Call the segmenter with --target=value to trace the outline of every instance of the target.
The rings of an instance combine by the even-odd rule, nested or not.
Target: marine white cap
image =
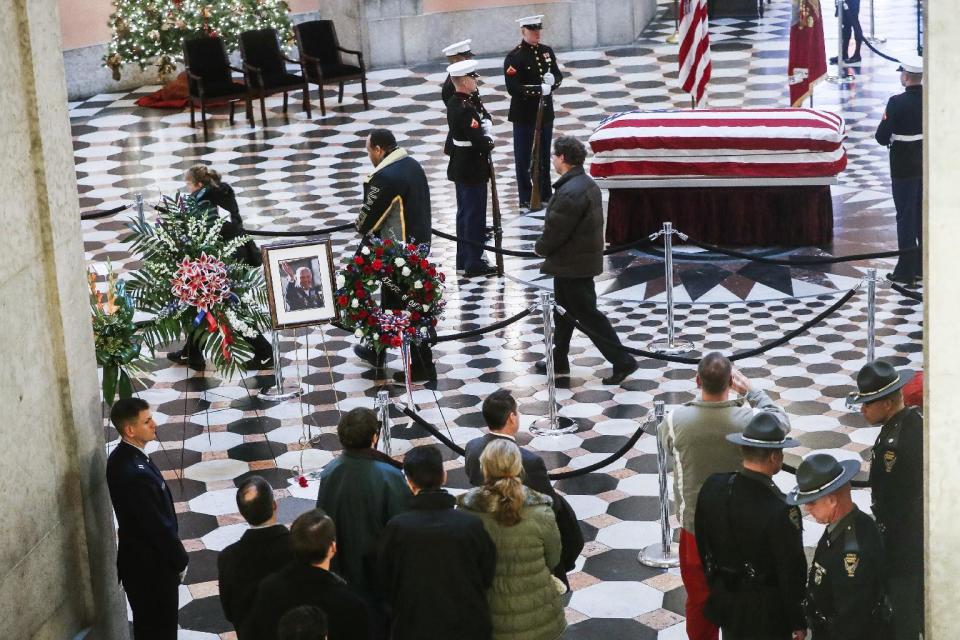
[[[452,77],[461,77],[471,75],[476,75],[476,70],[478,65],[475,60],[463,60],[454,63],[448,66],[447,69],[448,74]]]
[[[542,26],[542,20],[545,14],[539,14],[525,17],[517,19],[516,22],[523,27]]]
[[[442,51],[445,56],[450,56],[458,54],[467,53],[471,53],[471,39],[468,39],[452,44],[444,48]]]
[[[921,74],[923,73],[923,59],[921,56],[910,54],[901,56],[898,71],[905,71],[910,73]]]

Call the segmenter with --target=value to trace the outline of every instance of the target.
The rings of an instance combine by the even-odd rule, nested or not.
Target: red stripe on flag
[[[719,149],[798,152],[827,152],[836,150],[843,144],[838,141],[792,138],[727,138],[705,137],[668,137],[658,136],[627,137],[605,140],[594,140],[590,142],[591,150],[595,153],[642,149],[701,150]]]
[[[847,159],[845,155],[837,161],[826,163],[801,163],[744,164],[733,162],[689,162],[621,161],[606,163],[595,163],[591,165],[590,172],[593,177],[601,178],[616,177],[622,178],[651,176],[698,177],[792,178],[813,177],[824,177],[836,175],[845,169]]]

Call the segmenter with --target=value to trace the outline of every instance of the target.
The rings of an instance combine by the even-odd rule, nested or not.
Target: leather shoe
[[[497,268],[485,262],[480,267],[472,269],[467,269],[463,271],[462,277],[469,278],[492,275],[497,273]]]
[[[354,354],[374,368],[383,368],[385,364],[385,351],[378,353],[375,349],[362,345],[358,344],[353,347]]]
[[[414,367],[411,370],[411,382],[418,383],[422,383],[436,381],[437,377],[436,367],[432,366],[428,368]],[[405,375],[403,371],[398,371],[393,373],[392,377],[394,381],[399,384],[405,384]]]
[[[910,286],[914,286],[917,281],[917,277],[907,276],[903,276],[892,272],[885,275],[887,281],[899,284]]]
[[[568,361],[555,359],[554,362],[554,377],[565,377],[570,375],[570,369]],[[546,376],[547,370],[547,365],[546,360],[540,360],[535,363],[534,367],[536,372]]]
[[[602,379],[602,384],[607,385],[619,385],[628,377],[638,369],[639,365],[636,360],[632,360],[629,365],[619,367],[615,365],[611,374],[611,375]]]

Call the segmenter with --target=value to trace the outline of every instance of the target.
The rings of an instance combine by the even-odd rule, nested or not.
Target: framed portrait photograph
[[[334,274],[330,239],[319,241],[271,244],[262,247],[263,262],[272,326],[276,329],[307,326],[325,323],[335,319],[337,313],[334,300]]]

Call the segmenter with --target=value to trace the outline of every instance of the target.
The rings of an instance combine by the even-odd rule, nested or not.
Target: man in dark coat
[[[256,592],[261,581],[270,574],[277,571],[294,559],[290,546],[290,534],[286,527],[277,521],[277,506],[271,486],[264,478],[254,475],[245,480],[238,489],[236,499],[239,511],[251,528],[244,533],[240,540],[227,547],[218,555],[219,595],[225,618],[238,628],[252,606]]]
[[[706,617],[721,628],[725,639],[774,640],[803,640],[807,628],[802,603],[805,593],[806,560],[803,549],[801,515],[797,506],[788,506],[783,495],[771,478],[782,469],[783,448],[798,446],[799,442],[786,436],[786,431],[777,418],[768,413],[757,413],[741,433],[728,434],[725,439],[741,448],[742,470],[732,473],[711,474],[700,490],[696,507],[695,524],[697,548],[707,576],[709,593],[704,610]]]
[[[540,157],[539,178],[542,202],[546,202],[551,194],[549,162],[554,114],[552,91],[560,86],[563,76],[552,48],[540,43],[543,14],[521,18],[516,21],[520,26],[522,41],[506,55],[503,65],[505,84],[511,99],[508,118],[513,125],[513,137],[519,205],[521,209],[529,208],[532,194],[531,162],[539,104],[542,97],[543,107],[540,134]]]
[[[118,574],[133,613],[133,634],[135,640],[175,640],[177,636],[178,587],[187,572],[188,556],[178,536],[178,524],[172,496],[161,473],[144,451],[145,444],[156,439],[156,425],[147,402],[135,397],[116,400],[111,410],[111,421],[120,435],[121,441],[109,456],[106,469],[108,488],[118,524]]]
[[[535,253],[545,258],[541,268],[542,273],[554,276],[555,303],[567,312],[554,311],[554,371],[556,375],[569,375],[568,351],[575,320],[583,326],[591,340],[613,366],[612,374],[601,381],[606,385],[618,385],[639,367],[636,360],[623,350],[620,340],[606,316],[597,309],[594,278],[603,271],[603,211],[600,188],[582,169],[587,152],[582,143],[570,136],[560,136],[554,146],[553,165],[560,176],[554,186],[556,191],[547,208],[542,236],[535,243]],[[546,363],[542,361],[536,364],[539,371],[546,372]]]
[[[922,247],[923,143],[923,94],[922,85],[923,59],[917,56],[904,57],[899,69],[901,84],[906,88],[904,92],[889,99],[875,136],[878,143],[889,148],[891,185],[896,212],[898,250]],[[922,276],[922,255],[919,250],[899,257],[896,267],[887,277],[891,281],[911,285]]]
[[[804,505],[816,521],[827,526],[817,546],[808,576],[805,605],[808,621],[815,640],[874,640],[887,637],[885,632],[889,626],[889,611],[885,604],[884,589],[884,552],[879,530],[872,519],[858,509],[851,499],[851,480],[859,472],[860,464],[857,460],[838,461],[827,453],[809,455],[799,466],[796,474],[798,486],[786,496],[788,505]]]
[[[375,168],[364,180],[364,193],[363,202],[356,224],[363,245],[368,235],[430,247],[432,235],[431,202],[428,182],[422,166],[398,146],[394,135],[387,129],[374,129],[368,134],[366,148],[369,159]],[[437,377],[429,341],[424,341],[411,347],[412,376],[415,381],[433,380]],[[358,345],[353,349],[358,356],[379,370],[384,366],[385,353],[378,354],[371,348]],[[403,309],[400,295],[385,287],[381,299],[383,309]],[[394,378],[400,382],[404,381],[403,372],[397,372]]]
[[[492,274],[497,270],[483,259],[483,250],[480,244],[484,243],[487,199],[487,185],[490,175],[490,152],[494,146],[489,122],[484,120],[472,97],[477,89],[476,71],[477,63],[472,60],[465,60],[450,65],[447,70],[457,90],[447,103],[447,118],[451,144],[447,178],[455,184],[457,207],[457,243],[456,266],[457,272],[467,278]]]
[[[903,389],[913,376],[913,372],[896,370],[888,362],[877,360],[865,365],[857,375],[858,392],[851,394],[851,403],[862,403],[861,411],[868,424],[883,426],[872,449],[869,479],[872,501],[872,510],[883,539],[886,556],[887,592],[892,606],[895,640],[916,640],[924,628],[924,567],[923,512],[924,479],[923,464],[923,417],[915,407],[904,407]]]
[[[292,525],[290,540],[295,559],[280,570],[262,581],[253,605],[239,630],[238,640],[276,640],[280,620],[287,611],[306,605],[317,606],[326,614],[330,640],[370,640],[369,613],[362,599],[348,587],[344,580],[330,570],[330,564],[337,552],[337,534],[333,520],[318,508],[298,516]]]
[[[392,607],[392,640],[490,640],[492,630],[486,592],[492,585],[496,563],[496,548],[478,517],[455,508],[456,499],[442,488],[447,478],[440,451],[430,444],[409,450],[404,456],[404,475],[413,495],[408,511],[392,518],[384,531],[379,548],[378,564]]]

